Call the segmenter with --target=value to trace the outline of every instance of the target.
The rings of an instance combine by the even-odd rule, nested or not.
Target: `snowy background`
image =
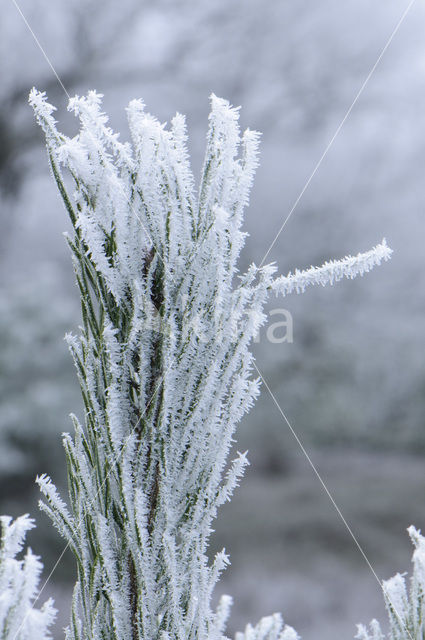
[[[425,525],[425,254],[422,249],[425,232],[425,79],[424,2],[414,4],[269,255],[283,272],[367,249],[385,236],[395,252],[392,261],[362,279],[273,303],[270,308],[285,306],[294,317],[294,344],[270,345],[263,334],[255,348],[259,367],[380,577],[408,569],[411,550],[405,527]],[[215,0],[156,0],[76,0],[52,3],[47,0],[22,0],[18,3],[70,94],[93,88],[103,93],[113,127],[127,137],[124,108],[132,97],[141,97],[161,120],[169,120],[176,110],[187,114],[195,171],[200,168],[211,91],[242,107],[241,124],[263,131],[261,162],[245,224],[250,236],[243,256],[244,264],[261,261],[408,4],[407,0],[297,0]],[[76,126],[66,111],[66,98],[12,0],[5,0],[0,17],[0,512],[15,515],[27,511],[36,516],[40,527],[29,538],[34,551],[43,555],[47,576],[64,546],[37,507],[38,492],[33,483],[36,473],[48,472],[62,486],[66,478],[59,434],[71,428],[68,413],[80,410],[79,391],[62,335],[79,324],[78,297],[62,233],[68,222],[48,170],[42,139],[25,99],[32,85],[46,91],[67,134]],[[243,484],[217,521],[213,547],[225,546],[233,561],[219,588],[235,597],[231,631],[277,610],[308,640],[353,638],[355,623],[383,616],[379,586],[264,387],[261,400],[239,428],[238,449],[249,449],[251,464]],[[70,582],[74,579],[72,558],[64,557],[47,588],[63,610],[57,633],[66,622]]]

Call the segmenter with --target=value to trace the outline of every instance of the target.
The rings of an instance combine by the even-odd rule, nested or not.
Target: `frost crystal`
[[[312,284],[332,282],[364,272],[391,254],[385,244],[359,256],[275,280],[275,266],[251,266],[245,274],[238,275],[237,262],[246,237],[240,226],[258,162],[259,134],[249,130],[239,134],[239,110],[212,95],[206,154],[198,193],[189,163],[185,118],[177,113],[168,129],[146,112],[143,101],[133,100],[127,110],[132,145],[120,143],[101,109],[101,95],[94,93],[71,99],[69,109],[80,119],[80,132],[71,139],[58,132],[45,96],[33,89],[29,100],[45,133],[52,171],[75,231],[68,239],[81,298],[83,323],[80,336],[67,338],[80,382],[85,408],[85,424],[73,417],[75,434],[64,438],[69,474],[70,507],[65,505],[50,480],[43,475],[38,481],[47,501],[42,506],[71,547],[77,559],[78,576],[67,640],[168,640],[221,640],[230,608],[230,598],[222,599],[216,611],[211,610],[212,591],[229,560],[223,550],[211,564],[206,555],[212,523],[219,506],[230,498],[247,464],[245,453],[228,463],[235,427],[259,394],[259,381],[252,378],[253,357],[249,346],[266,319],[263,306],[272,291],[286,295]],[[239,637],[275,640],[296,640],[296,633],[274,615]],[[66,187],[61,169],[66,169],[75,184],[72,192]]]

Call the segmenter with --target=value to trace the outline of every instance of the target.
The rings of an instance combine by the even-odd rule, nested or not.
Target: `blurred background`
[[[367,249],[385,237],[394,250],[392,261],[363,278],[271,302],[270,309],[284,307],[293,315],[294,343],[268,344],[264,331],[255,347],[259,367],[380,578],[409,569],[411,550],[405,527],[425,525],[425,251],[425,190],[423,177],[425,161],[425,5],[416,1],[267,258],[278,263],[281,272]],[[48,0],[17,0],[28,21],[71,95],[93,88],[105,94],[104,105],[113,126],[127,140],[124,108],[133,97],[142,97],[155,115],[168,122],[176,110],[187,114],[194,171],[200,173],[211,91],[242,107],[241,124],[263,131],[261,160],[246,221],[248,239],[241,267],[262,259],[409,2],[400,0],[232,0],[179,0],[75,0],[54,3]],[[66,215],[49,172],[42,138],[26,101],[32,85],[47,92],[61,126],[70,135],[77,126],[66,111],[67,99],[12,0],[2,3],[0,31],[0,512],[15,516],[26,511],[37,518],[38,528],[29,539],[34,552],[42,554],[47,577],[64,546],[37,505],[36,473],[49,473],[61,488],[66,484],[60,433],[71,429],[69,412],[81,413],[79,390],[63,336],[79,326],[79,303],[68,252],[61,234],[67,227]],[[353,638],[356,623],[384,617],[380,588],[264,387],[258,404],[239,427],[237,449],[248,450],[251,463],[243,484],[217,520],[211,550],[225,546],[232,562],[216,593],[231,593],[235,602],[228,635],[267,614],[280,611],[306,640]],[[46,589],[61,610],[55,638],[62,638],[68,615],[70,587],[74,579],[72,558],[64,555]]]

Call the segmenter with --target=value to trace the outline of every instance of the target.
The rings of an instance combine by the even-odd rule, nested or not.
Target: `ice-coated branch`
[[[35,526],[33,520],[26,514],[14,520],[8,516],[0,516],[1,537],[0,546],[0,636],[2,640],[48,640],[51,636],[49,630],[56,616],[56,611],[53,606],[53,600],[49,599],[39,608],[35,607],[38,591],[40,575],[43,568],[39,558],[28,549],[23,559],[19,560],[16,556],[22,551],[27,532]]]
[[[376,619],[371,622],[369,628],[362,624],[357,625],[358,632],[355,637],[359,640],[410,640],[418,640],[425,637],[425,539],[415,527],[409,526],[408,531],[415,548],[412,558],[413,572],[410,581],[410,588],[407,587],[405,575],[397,574],[388,580],[382,582],[382,588],[389,621],[389,631],[386,637],[382,631],[379,623]]]
[[[352,279],[359,275],[362,276],[369,271],[375,266],[381,264],[382,261],[386,261],[391,257],[392,251],[383,239],[382,243],[378,244],[372,249],[364,253],[360,253],[355,256],[348,256],[340,260],[333,260],[325,263],[319,267],[312,267],[305,270],[301,270],[296,269],[294,273],[289,273],[288,276],[281,276],[275,280],[271,286],[273,291],[284,296],[294,292],[298,293],[303,292],[309,286],[319,284],[323,286],[328,284],[332,285],[345,277],[345,278]]]
[[[222,640],[231,600],[224,597],[215,611],[211,606],[213,588],[229,561],[223,550],[210,562],[207,553],[212,523],[221,504],[230,499],[247,463],[245,453],[228,462],[236,425],[251,407],[259,391],[259,381],[253,377],[252,341],[265,320],[264,306],[272,290],[285,293],[314,281],[327,282],[366,271],[390,253],[383,247],[363,256],[324,266],[311,276],[298,274],[274,281],[275,266],[251,267],[241,276],[236,266],[247,235],[242,230],[242,218],[258,162],[259,133],[248,130],[240,135],[239,112],[226,101],[212,95],[206,151],[198,194],[190,165],[184,116],[176,114],[169,129],[148,113],[142,100],[132,100],[127,110],[131,143],[121,143],[101,109],[101,96],[94,92],[70,100],[69,108],[80,121],[80,132],[72,139],[58,132],[46,96],[33,89],[29,99],[45,135],[52,172],[74,229],[68,238],[81,299],[82,325],[80,336],[66,336],[81,386],[85,412],[83,425],[74,417],[74,435],[63,438],[68,467],[69,507],[62,501],[49,477],[37,478],[45,499],[43,507],[76,556],[78,574],[67,640]],[[295,640],[296,634],[274,617],[245,632],[246,639]]]

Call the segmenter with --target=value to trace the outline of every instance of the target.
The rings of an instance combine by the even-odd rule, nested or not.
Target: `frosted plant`
[[[300,638],[294,629],[288,625],[284,625],[281,615],[277,613],[270,616],[263,617],[258,624],[254,627],[250,624],[247,625],[244,633],[238,632],[235,636],[235,640],[300,640]]]
[[[120,142],[101,110],[101,96],[93,92],[70,100],[69,109],[80,119],[80,133],[71,139],[57,131],[53,111],[43,93],[32,90],[29,101],[45,134],[52,172],[73,225],[73,236],[68,239],[81,298],[82,324],[80,336],[67,336],[77,370],[85,407],[84,426],[73,416],[75,434],[63,436],[68,467],[69,507],[60,498],[50,478],[42,476],[37,479],[47,501],[40,503],[73,551],[78,570],[67,640],[215,640],[223,637],[231,600],[223,597],[216,611],[211,608],[212,590],[229,560],[223,549],[210,564],[206,553],[212,524],[219,506],[230,498],[248,463],[244,452],[228,463],[236,424],[251,407],[259,391],[259,380],[253,377],[252,340],[266,319],[263,309],[269,294],[304,290],[307,285],[328,283],[362,274],[392,254],[384,242],[369,252],[275,279],[276,266],[250,266],[245,274],[238,275],[237,263],[246,235],[240,228],[257,164],[259,133],[248,130],[239,135],[238,110],[212,95],[206,153],[198,194],[189,163],[184,116],[177,113],[168,129],[147,113],[141,100],[132,101],[127,110],[132,144]],[[249,626],[244,637],[289,639],[294,632],[282,629],[280,619],[265,619],[253,630]]]
[[[27,531],[35,526],[34,521],[25,514],[12,522],[12,518],[5,516],[0,517],[1,532],[0,551],[0,636],[1,640],[46,640],[50,637],[49,628],[55,619],[56,611],[53,606],[52,599],[47,600],[40,609],[34,608],[42,566],[40,560],[28,549],[23,561],[16,558],[22,549]]]
[[[405,576],[399,573],[383,583],[383,593],[389,620],[389,631],[387,636],[388,640],[422,640],[425,636],[425,539],[415,527],[409,526],[408,531],[415,548],[412,558],[413,568],[413,573],[410,580],[410,590],[407,589]],[[385,636],[377,620],[372,620],[369,630],[365,625],[358,625],[358,632],[355,637],[359,640],[384,640]]]

